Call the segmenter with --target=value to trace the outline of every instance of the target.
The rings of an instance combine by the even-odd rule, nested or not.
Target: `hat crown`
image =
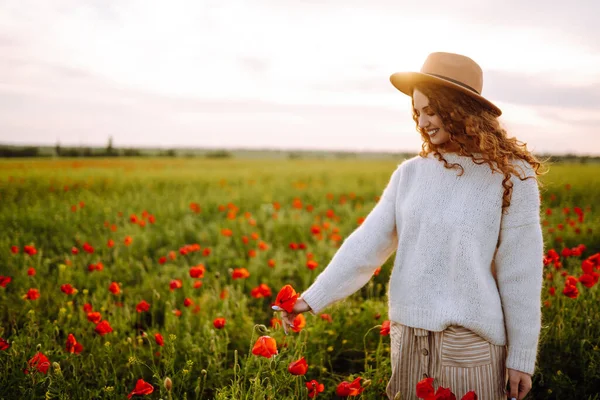
[[[481,94],[483,85],[483,73],[481,67],[474,61],[470,58],[463,55],[443,52],[430,53],[419,72],[436,76],[453,82],[474,91],[478,94]]]

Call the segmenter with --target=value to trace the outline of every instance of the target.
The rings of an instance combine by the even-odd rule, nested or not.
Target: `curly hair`
[[[445,143],[438,145],[431,142],[427,133],[418,127],[418,117],[414,108],[414,99],[412,103],[412,112],[417,131],[421,133],[423,140],[422,149],[418,156],[425,157],[432,152],[439,161],[444,161],[444,167],[450,169],[461,168],[460,176],[465,172],[460,164],[450,164],[438,150],[442,149],[454,148],[459,155],[471,157],[474,163],[481,164],[487,163],[493,171],[502,173],[504,177],[502,184],[504,188],[502,207],[502,212],[506,213],[510,204],[513,184],[510,180],[512,174],[517,175],[522,181],[530,178],[537,179],[537,175],[542,175],[548,172],[547,165],[548,159],[540,160],[527,150],[526,144],[513,137],[509,137],[506,131],[501,125],[496,114],[473,97],[449,87],[428,82],[415,85],[415,87],[429,99],[429,105],[441,119],[445,130],[449,133],[450,139]],[[520,159],[530,164],[535,171],[535,175],[523,178],[511,162],[516,159]],[[473,153],[482,153],[477,159]],[[539,185],[544,185],[538,181]],[[540,171],[543,166],[544,170]]]

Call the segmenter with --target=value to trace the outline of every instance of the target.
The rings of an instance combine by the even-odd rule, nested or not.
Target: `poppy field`
[[[306,312],[297,317],[293,331],[286,335],[273,304],[285,309],[327,265],[343,241],[363,221],[378,200],[394,169],[402,160],[339,160],[317,159],[274,160],[137,158],[131,159],[0,160],[0,399],[161,399],[231,399],[386,398],[385,391],[391,373],[386,291],[393,257],[375,271],[371,280],[359,291],[316,316]],[[600,164],[553,164],[541,179],[542,219],[545,246],[542,327],[537,367],[529,398],[600,400]],[[425,379],[414,389],[421,399],[477,399],[476,394],[450,393],[452,388],[433,390]]]

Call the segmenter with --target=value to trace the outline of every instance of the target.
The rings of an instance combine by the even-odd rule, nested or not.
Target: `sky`
[[[412,119],[410,98],[393,87],[388,78],[394,72],[419,71],[428,53],[442,51],[467,55],[483,67],[484,81],[482,94],[504,111],[501,120],[506,130],[534,152],[558,154],[571,153],[600,155],[600,26],[600,2],[596,0],[454,0],[405,1],[391,0],[170,0],[0,0],[0,144],[103,146],[112,137],[114,146],[233,148],[314,149],[361,151],[419,152],[422,140]]]

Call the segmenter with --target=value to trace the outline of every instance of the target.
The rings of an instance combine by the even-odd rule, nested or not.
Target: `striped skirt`
[[[474,390],[480,400],[506,400],[508,373],[506,366],[507,347],[493,345],[477,334],[464,327],[456,325],[447,327],[444,331],[438,332],[410,327],[391,321],[390,328],[392,375],[386,389],[388,399],[416,400],[416,383],[427,377],[434,377],[433,386],[436,391],[439,386],[449,388],[459,400],[465,393]]]

